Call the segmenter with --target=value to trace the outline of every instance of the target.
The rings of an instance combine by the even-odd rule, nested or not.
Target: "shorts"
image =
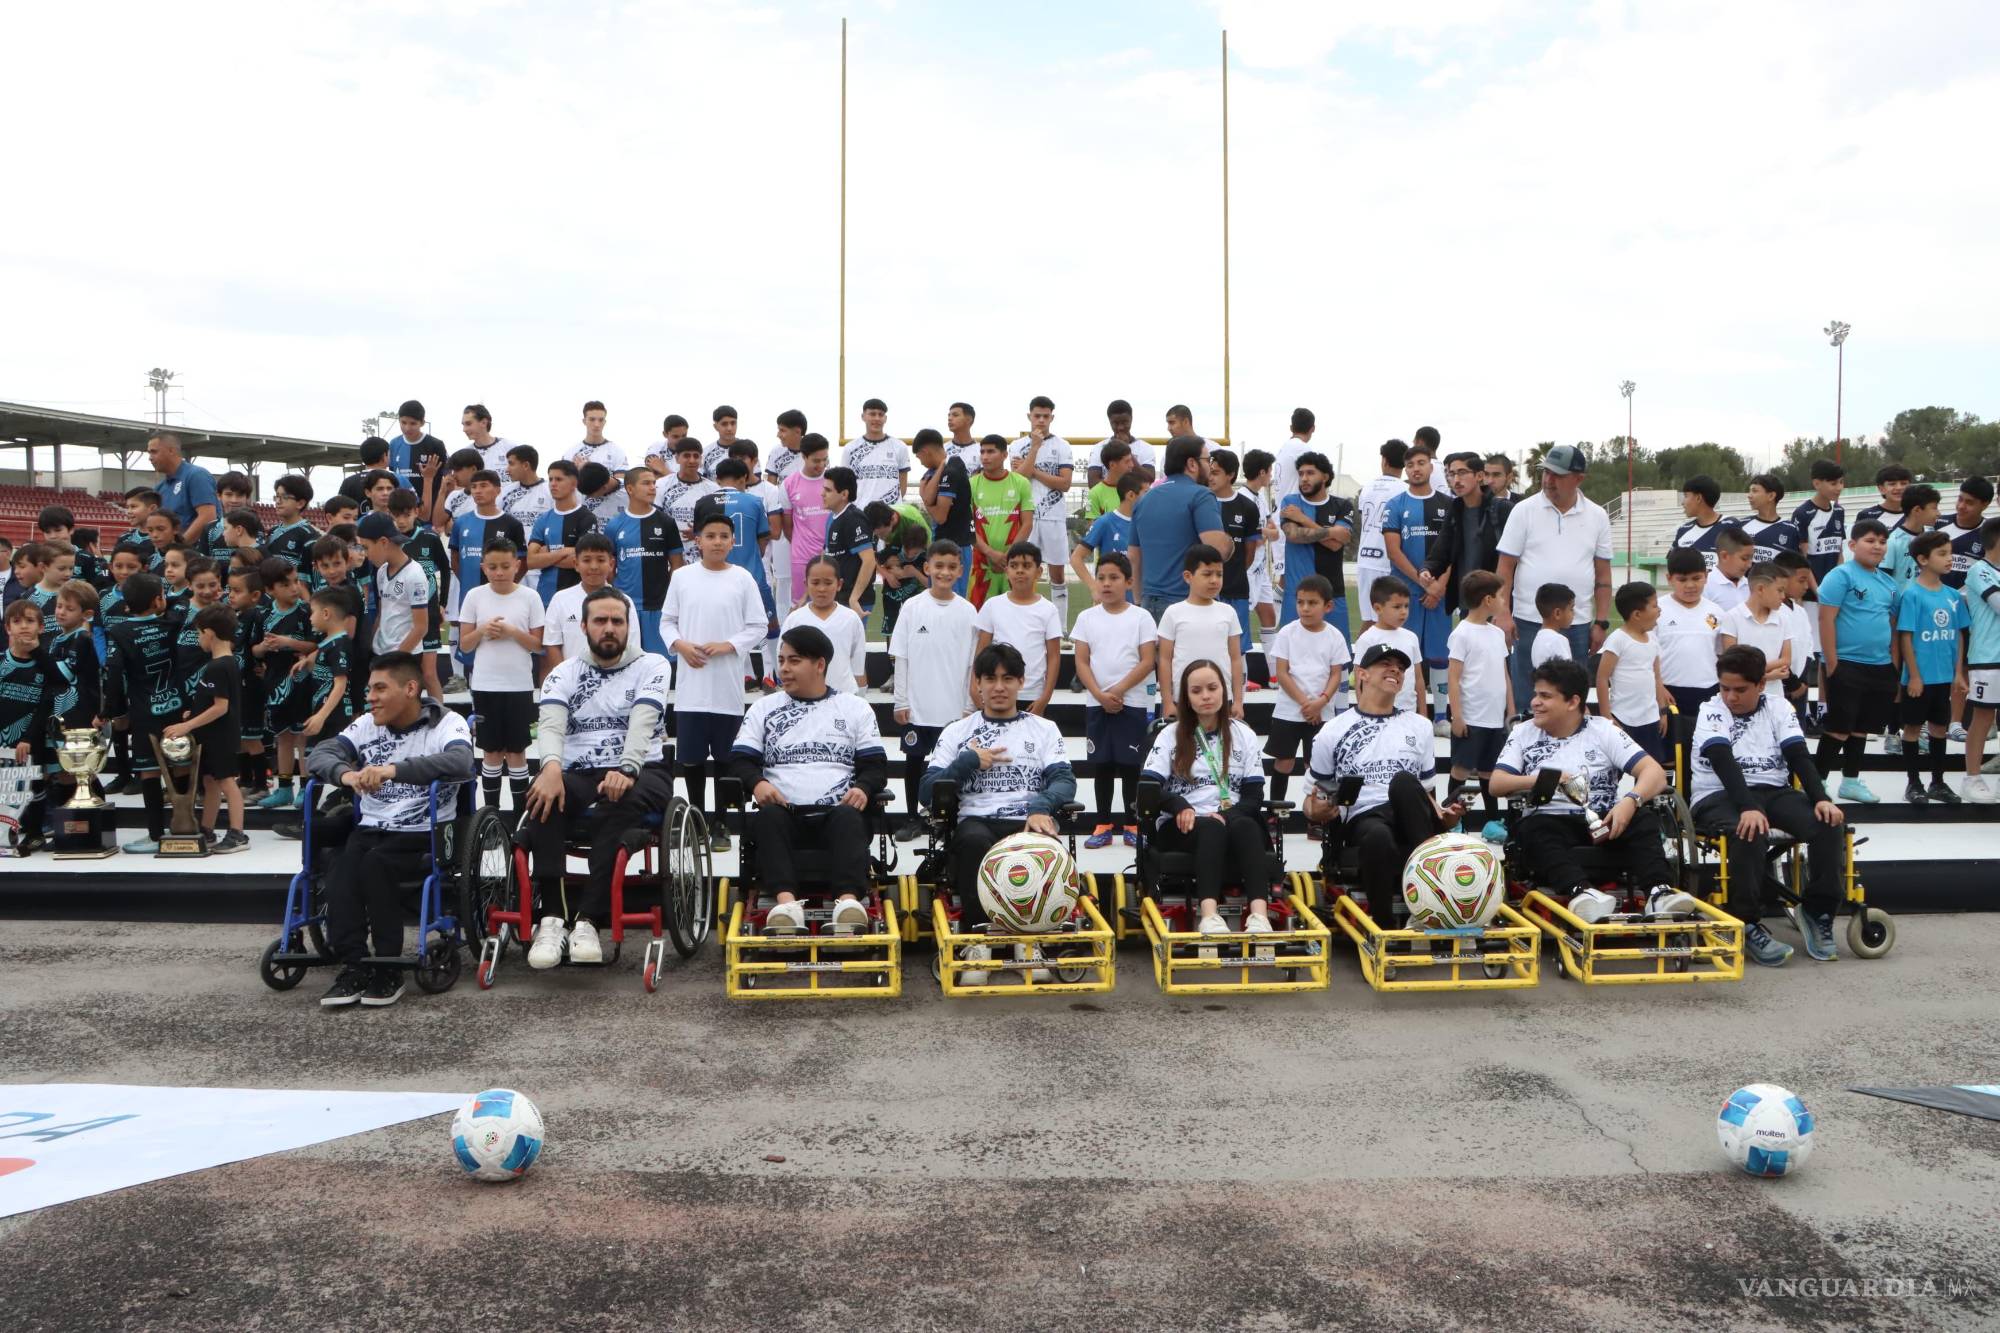
[[[901,726],[901,747],[907,772],[909,765],[926,765],[944,728],[921,726],[912,723]]]
[[[1369,599],[1371,586],[1379,578],[1396,578],[1395,572],[1388,568],[1369,568],[1356,564],[1353,568],[1356,585],[1357,605],[1364,620],[1373,624],[1373,610]],[[1342,589],[1335,589],[1337,597],[1345,594]]]
[[[1085,706],[1086,760],[1095,763],[1108,764],[1117,768],[1138,768],[1144,760],[1144,751],[1149,720],[1146,709],[1128,704],[1116,713],[1098,706]]]
[[[239,756],[240,736],[238,729],[232,726],[219,730],[204,729],[205,733],[197,736],[201,751],[198,770],[203,778],[223,779],[238,777],[240,772]]]
[[[1967,701],[1973,707],[1991,710],[2000,708],[2000,668],[1976,668],[1968,671],[1968,688]]]
[[[1453,768],[1478,773],[1490,773],[1498,759],[1507,734],[1506,727],[1467,726],[1465,735],[1451,737],[1450,761]]]
[[[661,634],[661,611],[641,609],[638,613],[641,631],[641,643],[643,651],[665,656],[668,650]]]
[[[1922,693],[1914,698],[1904,692],[1899,705],[1899,720],[1904,727],[1913,727],[1927,724],[1940,729],[1947,727],[1952,720],[1950,686],[1927,683]]]
[[[1827,732],[1843,735],[1875,734],[1890,724],[1897,692],[1897,673],[1891,664],[1866,664],[1842,661],[1825,688],[1826,710],[1822,725]]]
[[[739,714],[724,714],[694,711],[681,711],[674,714],[675,762],[686,765],[695,765],[707,762],[720,763],[726,761],[742,720]]]
[[[474,689],[473,706],[476,744],[482,751],[511,753],[525,751],[529,743],[531,727],[536,715],[533,691],[490,691]]]
[[[1060,514],[1038,514],[1026,536],[1040,548],[1043,563],[1052,569],[1067,569],[1072,545],[1067,518]]]
[[[1253,605],[1260,606],[1275,605],[1277,600],[1269,571],[1265,561],[1259,557],[1253,563],[1249,571],[1249,599]]]
[[[1287,720],[1273,717],[1270,721],[1264,752],[1265,756],[1274,761],[1291,760],[1304,749],[1309,759],[1311,743],[1321,725],[1303,720]]]
[[[1672,735],[1662,735],[1657,721],[1633,725],[1618,723],[1621,730],[1645,753],[1670,771],[1674,768]]]

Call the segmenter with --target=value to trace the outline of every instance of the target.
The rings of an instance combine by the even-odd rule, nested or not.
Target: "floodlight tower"
[[[1627,403],[1628,411],[1627,448],[1628,470],[1628,484],[1625,508],[1627,520],[1627,572],[1629,578],[1633,560],[1633,519],[1634,465],[1633,416],[1633,398],[1637,384],[1629,379],[1620,383],[1620,392]]]
[[[1851,324],[1836,320],[1829,322],[1823,331],[1837,351],[1836,424],[1835,446],[1837,462],[1841,461],[1843,450],[1842,417],[1842,401],[1844,386],[1844,344],[1851,331]]]
[[[156,366],[148,372],[148,385],[155,395],[155,424],[165,425],[167,420],[167,394],[177,372]]]

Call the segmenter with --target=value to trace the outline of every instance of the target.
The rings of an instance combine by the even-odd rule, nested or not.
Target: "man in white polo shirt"
[[[1358,537],[1353,563],[1355,571],[1362,630],[1374,622],[1368,591],[1376,578],[1393,576],[1383,537],[1383,517],[1388,504],[1406,492],[1403,469],[1408,446],[1404,441],[1393,438],[1380,447],[1380,474],[1363,484],[1355,500]]]
[[[1038,395],[1030,401],[1028,413],[1030,431],[1011,443],[1008,451],[1013,471],[1029,478],[1035,495],[1032,539],[1041,549],[1051,585],[1051,598],[1064,628],[1069,624],[1064,555],[1050,552],[1063,552],[1069,544],[1067,497],[1074,474],[1070,445],[1051,430],[1055,406],[1050,398]]]
[[[1495,621],[1514,638],[1512,670],[1517,701],[1532,697],[1532,644],[1540,627],[1535,594],[1546,583],[1560,583],[1572,589],[1577,606],[1590,605],[1594,613],[1590,621],[1575,621],[1567,631],[1574,660],[1582,662],[1601,649],[1609,627],[1611,530],[1605,510],[1580,492],[1588,461],[1580,447],[1562,444],[1549,450],[1542,463],[1540,492],[1514,502],[1498,546],[1503,609]]]

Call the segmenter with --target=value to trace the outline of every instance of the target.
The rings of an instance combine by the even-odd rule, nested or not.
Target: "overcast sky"
[[[1833,428],[1834,355],[1819,330],[1832,317],[1852,322],[1845,407],[1850,433],[1875,431],[1898,409],[1939,402],[1993,416],[2000,192],[1987,141],[2000,117],[2000,13],[1981,3],[1538,3],[1528,0],[850,2],[848,433],[864,396],[882,396],[904,437],[969,398],[985,428],[1016,432],[1031,394],[1052,394],[1064,434],[1095,434],[1109,397],[1132,399],[1145,434],[1181,399],[1207,434],[1223,431],[1219,28],[1231,28],[1233,431],[1246,443],[1276,444],[1293,405],[1314,407],[1326,442],[1356,452],[1430,422],[1450,445],[1508,449],[1622,433],[1621,379],[1637,380],[1637,437],[1654,447],[1713,439],[1758,454]],[[350,441],[363,415],[417,396],[449,444],[464,402],[487,402],[503,435],[548,447],[572,442],[584,398],[608,401],[613,439],[656,440],[662,415],[737,405],[747,437],[769,442],[775,413],[795,405],[831,435],[835,406],[840,4],[659,0],[607,5],[428,0],[312,7],[182,3],[7,7],[10,202],[0,233],[0,398],[144,416],[148,366],[180,371],[188,423]]]

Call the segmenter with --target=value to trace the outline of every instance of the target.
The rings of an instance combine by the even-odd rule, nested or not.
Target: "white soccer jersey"
[[[1240,802],[1244,786],[1264,782],[1261,741],[1246,723],[1231,719],[1228,723],[1228,756],[1224,764],[1220,734],[1207,738],[1197,729],[1189,772],[1185,777],[1173,771],[1178,726],[1168,726],[1159,733],[1141,769],[1146,776],[1161,780],[1166,798],[1183,797],[1198,816],[1218,813],[1222,808],[1222,791],[1217,774],[1226,776],[1232,806]],[[1162,814],[1161,823],[1173,816]]]
[[[803,456],[780,443],[772,445],[762,461],[763,474],[776,479],[780,484],[799,464]]]
[[[695,505],[705,496],[716,493],[720,488],[712,481],[698,478],[693,484],[684,482],[676,475],[660,480],[656,494],[656,507],[666,510],[682,535],[684,554],[691,563],[700,559],[694,550],[692,527]]]
[[[615,476],[621,476],[629,467],[626,453],[623,448],[612,441],[606,440],[596,445],[579,442],[569,456],[569,460],[580,469],[589,462],[601,463]]]
[[[855,472],[857,480],[856,506],[864,507],[877,499],[893,504],[901,501],[902,475],[910,469],[910,452],[904,441],[891,435],[876,441],[856,437],[847,443],[843,457],[843,464]]]
[[[554,506],[546,480],[540,481],[529,487],[509,480],[503,486],[499,504],[502,511],[518,520],[524,533],[532,533],[537,520]],[[554,578],[555,570],[525,571],[521,580],[522,586],[538,591],[544,578]]]
[[[1035,472],[1052,480],[1061,472],[1072,465],[1071,447],[1061,437],[1052,435],[1045,439],[1037,456]],[[1067,517],[1067,488],[1060,489],[1037,482],[1032,485],[1035,498],[1035,513],[1038,520],[1048,518],[1062,519]],[[1008,451],[1010,462],[1025,457],[1031,443],[1030,437],[1024,435],[1010,445]]]
[[[414,612],[428,607],[430,595],[429,578],[420,564],[412,558],[393,574],[386,565],[376,568],[374,578],[378,616],[373,642],[374,651],[377,655],[397,650],[412,628]]]
[[[1495,769],[1519,776],[1530,775],[1543,768],[1553,768],[1585,778],[1590,807],[1601,814],[1617,801],[1621,777],[1648,756],[1615,722],[1600,716],[1585,716],[1576,732],[1564,738],[1553,737],[1532,721],[1517,725],[1508,737]],[[1581,808],[1558,792],[1540,811],[1555,814],[1582,814]]]
[[[622,484],[604,495],[586,498],[584,502],[595,517],[599,531],[603,531],[612,520],[627,509],[625,492]]]
[[[637,705],[646,704],[662,711],[661,721],[645,749],[644,763],[662,760],[669,669],[666,657],[644,652],[618,666],[605,670],[586,653],[580,657],[567,657],[551,671],[542,684],[541,703],[559,705],[568,715],[561,759],[565,769],[616,768],[622,760],[631,713]]]
[[[1154,468],[1157,475],[1157,450],[1153,444],[1135,437],[1128,442],[1135,465],[1141,469]],[[1091,447],[1086,458],[1086,470],[1103,468],[1103,449],[1113,441],[1110,436]]]
[[[1400,709],[1388,714],[1369,714],[1356,707],[1340,713],[1320,728],[1311,745],[1309,768],[1314,784],[1333,792],[1345,778],[1358,777],[1363,781],[1360,792],[1346,813],[1350,819],[1387,803],[1389,783],[1399,773],[1407,772],[1426,782],[1435,775],[1435,741],[1431,723],[1420,715]]]
[[[1001,720],[977,712],[945,726],[930,754],[928,769],[946,769],[967,746],[1007,750],[1008,760],[975,771],[960,785],[960,817],[1025,819],[1029,812],[1028,800],[1042,792],[1049,769],[1068,766],[1063,738],[1056,725],[1026,711]]]
[[[1389,503],[1407,492],[1407,486],[1399,476],[1378,475],[1362,485],[1355,502],[1359,533],[1354,559],[1357,566],[1378,570],[1391,569],[1383,536],[1383,519]]]
[[[371,714],[364,714],[341,731],[341,738],[356,752],[358,768],[396,763],[439,755],[455,744],[471,749],[471,733],[464,717],[447,709],[437,709],[435,718],[427,708],[425,721],[403,733],[379,726]],[[426,832],[431,828],[428,784],[389,781],[372,793],[358,793],[358,822],[363,826],[398,832]],[[456,818],[459,782],[441,784],[437,808],[440,819]]]
[[[516,446],[517,442],[501,437],[495,437],[492,443],[480,449],[482,468],[496,473],[504,488],[507,478],[507,452]]]
[[[950,455],[957,458],[966,468],[968,477],[977,474],[981,469],[980,458],[981,442],[977,438],[961,446],[947,439],[945,446]]]
[[[1720,744],[1732,753],[1748,787],[1784,787],[1791,779],[1783,750],[1790,745],[1805,746],[1805,740],[1794,710],[1783,699],[1760,693],[1755,710],[1744,716],[1731,713],[1719,695],[1705,701],[1698,713],[1693,737],[1694,761],[1691,782],[1691,799],[1694,804],[1725,789],[1711,761],[1711,748]]]
[[[803,700],[786,693],[766,695],[751,706],[738,731],[732,753],[759,761],[765,778],[775,786],[789,804],[797,806],[824,806],[838,803],[852,785],[857,759],[886,756],[872,706],[856,695],[829,690],[817,699]]]
[[[701,475],[708,480],[714,481],[716,466],[728,457],[729,445],[719,441],[708,446],[704,452],[701,467]]]

